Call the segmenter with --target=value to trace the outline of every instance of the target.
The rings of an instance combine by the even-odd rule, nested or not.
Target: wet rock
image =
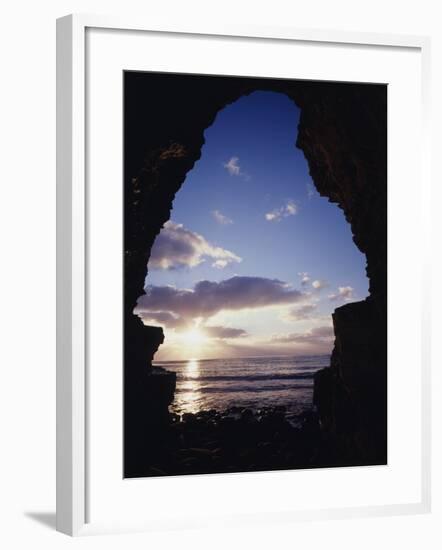
[[[170,421],[175,424],[175,423],[179,423],[181,420],[181,416],[175,413],[170,413]]]
[[[182,416],[182,421],[187,424],[195,424],[197,421],[197,416],[193,413],[184,413]]]
[[[256,417],[252,411],[253,410],[248,409],[244,409],[242,412],[240,417],[242,421],[248,422],[252,422],[256,421]]]

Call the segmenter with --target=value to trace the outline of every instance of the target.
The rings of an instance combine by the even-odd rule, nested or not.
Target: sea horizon
[[[181,359],[155,360],[151,361],[153,366],[161,366],[165,364],[174,363],[184,363],[190,361],[210,361],[233,360],[258,359],[286,358],[299,359],[309,357],[331,357],[331,353],[313,353],[311,354],[301,354],[297,355],[291,354],[283,354],[261,355],[251,355],[236,357],[227,357],[205,358],[191,357],[187,359]]]

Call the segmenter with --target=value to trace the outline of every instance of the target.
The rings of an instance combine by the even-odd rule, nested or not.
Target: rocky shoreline
[[[287,420],[285,407],[268,407],[255,411],[245,408],[233,407],[223,411],[211,410],[180,415],[171,413],[167,421],[150,439],[148,457],[141,472],[136,477],[259,471],[311,468],[329,466],[348,465],[349,461],[340,454],[338,463],[328,448],[321,432],[318,417],[314,411],[302,414],[295,425]]]

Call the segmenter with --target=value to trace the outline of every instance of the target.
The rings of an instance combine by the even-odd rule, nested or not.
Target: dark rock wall
[[[386,461],[386,226],[387,222],[386,141],[387,107],[385,86],[311,82],[265,79],[206,77],[164,74],[125,73],[125,82],[124,254],[125,364],[125,430],[126,470],[132,469],[130,456],[143,454],[135,440],[140,432],[151,428],[156,418],[161,418],[172,398],[175,381],[173,374],[159,385],[151,367],[151,360],[163,338],[157,329],[144,326],[132,312],[138,298],[144,291],[144,284],[151,247],[163,224],[170,219],[173,199],[201,154],[205,129],[211,125],[222,108],[242,96],[257,90],[268,90],[287,94],[301,109],[297,145],[305,154],[314,183],[321,195],[338,204],[351,226],[356,245],[367,256],[367,273],[370,280],[370,297],[363,302],[346,305],[336,310],[333,317],[336,338],[331,367],[319,373],[315,382],[315,402],[319,411],[323,430],[347,449],[350,459],[370,463],[381,463]],[[151,385],[156,388],[155,399],[149,399]]]

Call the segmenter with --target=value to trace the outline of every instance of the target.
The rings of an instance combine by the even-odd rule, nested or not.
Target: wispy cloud
[[[328,297],[331,301],[335,301],[341,299],[345,301],[350,301],[353,299],[354,295],[354,289],[350,286],[346,286],[344,287],[338,287],[338,291],[339,292],[330,294]]]
[[[311,279],[308,273],[306,272],[299,272],[298,274],[301,278],[301,285],[305,286],[306,285],[310,282]]]
[[[275,343],[303,343],[318,344],[319,342],[330,344],[334,341],[334,331],[332,326],[321,326],[319,327],[315,327],[304,333],[293,333],[282,335],[274,335],[271,341]]]
[[[320,290],[328,286],[328,285],[327,281],[317,279],[312,282],[312,287],[316,290]]]
[[[211,338],[222,339],[230,339],[243,337],[248,335],[247,331],[243,329],[229,327],[219,326],[204,326],[202,330],[207,336]]]
[[[168,221],[164,226],[154,243],[149,262],[149,268],[154,269],[163,269],[168,270],[186,267],[194,267],[202,263],[208,258],[213,260],[212,266],[221,269],[233,263],[242,262],[241,258],[232,252],[221,247],[214,245],[208,241],[201,235],[186,228],[182,224],[178,224],[172,221]]]
[[[274,221],[279,222],[281,219],[298,214],[298,206],[293,200],[289,200],[286,204],[279,208],[277,208],[265,214],[265,219],[268,221]]]
[[[240,165],[240,161],[238,156],[232,156],[228,161],[223,164],[224,168],[226,169],[231,176],[242,176],[244,179],[248,180],[250,179],[250,175],[243,171]]]
[[[315,188],[312,183],[307,183],[306,187],[308,200],[315,196],[316,192]]]
[[[221,259],[217,259],[212,265],[212,267],[219,269],[223,269],[229,265],[231,263],[232,263],[230,259],[228,258],[223,258]]]
[[[291,321],[297,321],[304,320],[312,318],[313,313],[315,313],[317,309],[317,304],[312,303],[305,304],[289,310],[289,311],[284,314],[284,319]]]
[[[228,225],[233,224],[233,220],[228,217],[220,212],[219,210],[214,210],[213,209],[212,214],[214,218],[219,224],[224,225]]]
[[[239,163],[239,158],[237,157],[231,157],[227,162],[223,164],[224,168],[228,171],[230,175],[236,176],[240,176],[241,171]]]

